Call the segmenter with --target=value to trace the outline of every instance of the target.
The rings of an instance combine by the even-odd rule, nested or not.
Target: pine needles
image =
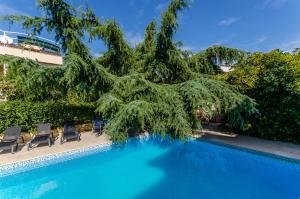
[[[138,132],[147,131],[153,133],[159,133],[163,135],[169,133],[175,137],[184,138],[191,134],[192,130],[201,127],[199,118],[197,116],[196,111],[200,109],[204,112],[206,117],[211,118],[216,115],[223,114],[225,115],[229,124],[233,127],[243,129],[245,123],[244,116],[254,114],[256,110],[254,102],[246,96],[242,95],[233,89],[228,84],[218,81],[205,78],[201,78],[174,85],[161,84],[157,84],[144,79],[142,75],[131,75],[120,78],[115,84],[111,91],[99,99],[97,105],[97,112],[110,120],[106,130],[114,139],[119,140],[126,138],[129,129],[134,129]]]

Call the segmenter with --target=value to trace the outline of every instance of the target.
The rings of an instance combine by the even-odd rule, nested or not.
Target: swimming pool
[[[270,198],[275,199],[298,199],[300,195],[300,165],[298,164],[226,147],[200,141],[192,141],[187,143],[173,142],[156,138],[151,138],[146,141],[132,140],[122,146],[113,146],[108,150],[93,153],[78,158],[44,166],[36,169],[0,178],[0,199],[30,199],[34,198],[51,199],[75,199],[79,198],[86,199],[92,198],[115,199],[174,199],[178,198],[191,199],[197,198],[248,199]]]

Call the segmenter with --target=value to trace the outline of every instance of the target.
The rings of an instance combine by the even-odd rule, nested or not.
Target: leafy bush
[[[253,135],[275,140],[279,140],[300,143],[300,54],[291,54],[276,50],[269,53],[256,53],[252,55],[233,71],[221,77],[231,84],[235,85],[239,90],[253,98],[257,101],[259,110],[261,114],[260,117],[253,119],[254,127],[249,133]]]
[[[31,130],[36,127],[36,124],[43,122],[49,122],[55,127],[59,127],[63,126],[64,121],[72,119],[77,121],[82,122],[86,120],[90,120],[94,116],[94,112],[95,108],[93,104],[87,103],[81,103],[73,104],[63,101],[49,101],[41,102],[19,101],[8,101],[10,102],[0,103],[0,132],[2,133],[5,128],[16,125],[22,126],[22,130]]]
[[[225,47],[221,46],[212,46],[203,51],[200,52],[193,55],[188,58],[188,63],[190,68],[195,72],[207,74],[214,74],[221,73],[221,65],[224,65],[229,66],[233,68],[236,64],[240,62],[246,58],[248,53],[244,51],[238,49]]]
[[[18,100],[22,99],[34,101],[49,100],[57,99],[66,97],[67,90],[65,86],[60,83],[60,79],[63,77],[65,69],[64,67],[46,67],[39,64],[31,60],[24,59],[11,56],[0,56],[0,64],[2,60],[2,62],[8,64],[8,71],[7,75],[3,77],[1,82],[0,89],[8,98],[10,100],[18,99]]]

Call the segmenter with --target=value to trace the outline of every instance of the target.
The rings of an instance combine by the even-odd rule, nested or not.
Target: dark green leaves
[[[105,24],[97,27],[91,31],[92,38],[98,38],[103,40],[106,45],[108,49],[106,53],[100,58],[99,58],[98,62],[104,66],[109,69],[110,72],[118,76],[121,76],[128,73],[133,64],[134,58],[133,50],[131,48],[124,38],[124,34],[115,20],[107,20]]]
[[[26,120],[20,119],[16,120],[30,127],[27,119],[33,121],[49,119],[55,122],[63,117],[56,113],[52,116],[41,117],[41,111],[51,112],[44,103],[51,99],[77,102],[97,102],[96,110],[102,117],[110,119],[105,131],[115,140],[124,140],[130,132],[140,133],[146,131],[163,135],[168,133],[174,137],[183,139],[190,135],[192,130],[201,128],[201,119],[198,113],[208,120],[215,116],[224,116],[224,122],[232,127],[242,130],[248,127],[246,117],[257,114],[254,101],[241,94],[229,85],[223,82],[202,77],[201,73],[211,74],[218,72],[220,64],[234,65],[244,58],[244,52],[238,50],[221,47],[212,47],[201,53],[195,55],[191,52],[186,52],[180,49],[179,42],[172,41],[178,28],[178,17],[180,12],[188,6],[188,0],[172,0],[166,11],[162,13],[161,22],[159,28],[153,20],[146,28],[144,41],[133,49],[124,38],[124,34],[116,20],[106,20],[102,23],[88,6],[82,9],[75,9],[67,0],[40,0],[39,5],[43,13],[41,17],[18,17],[12,16],[5,18],[11,21],[21,21],[23,26],[34,34],[39,34],[44,30],[54,32],[56,40],[61,43],[65,56],[63,67],[53,68],[45,68],[31,61],[16,58],[15,64],[10,64],[10,73],[7,77],[7,81],[12,88],[6,85],[2,86],[14,92],[15,99],[28,99],[32,101],[40,101],[40,107],[29,102],[24,109],[27,113],[28,106],[33,106],[37,116],[33,118],[25,114]],[[85,43],[86,38],[92,41],[100,39],[107,45],[107,50],[100,58],[94,58],[90,55],[88,47]],[[69,104],[63,104],[62,111],[68,112]],[[62,115],[65,119],[74,117],[73,112],[68,115]],[[57,110],[56,104],[51,102],[49,106]],[[90,113],[90,108],[83,105],[83,109]],[[5,115],[11,116],[11,111]]]
[[[256,118],[253,118],[254,128],[252,128],[251,134],[256,135],[270,139],[289,141],[300,143],[300,136],[299,132],[300,126],[300,58],[299,54],[291,54],[275,50],[269,53],[255,53],[251,55],[244,61],[239,64],[236,69],[228,74],[223,75],[223,77],[226,81],[235,86],[242,92],[253,98],[257,101],[261,116]]]
[[[183,138],[188,136],[192,130],[200,128],[200,120],[196,116],[196,111],[201,109],[207,118],[209,119],[217,115],[222,115],[226,116],[228,124],[235,128],[244,130],[246,127],[245,117],[256,113],[255,103],[247,97],[238,93],[227,84],[219,81],[203,78],[192,80],[181,84],[169,85],[156,84],[146,80],[141,75],[131,75],[120,78],[114,85],[111,91],[98,99],[97,112],[110,120],[107,131],[113,138],[122,139],[126,137],[126,132],[130,129],[134,128],[137,132],[148,131],[154,133],[164,134],[169,131],[173,136]]]

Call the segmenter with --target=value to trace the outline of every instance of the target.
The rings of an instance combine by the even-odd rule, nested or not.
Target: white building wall
[[[8,45],[0,44],[0,54],[3,55],[10,55],[18,57],[30,59],[38,62],[43,64],[52,65],[62,65],[63,63],[63,57],[59,55],[57,55],[50,53],[40,51],[40,52],[32,50],[14,46]]]

